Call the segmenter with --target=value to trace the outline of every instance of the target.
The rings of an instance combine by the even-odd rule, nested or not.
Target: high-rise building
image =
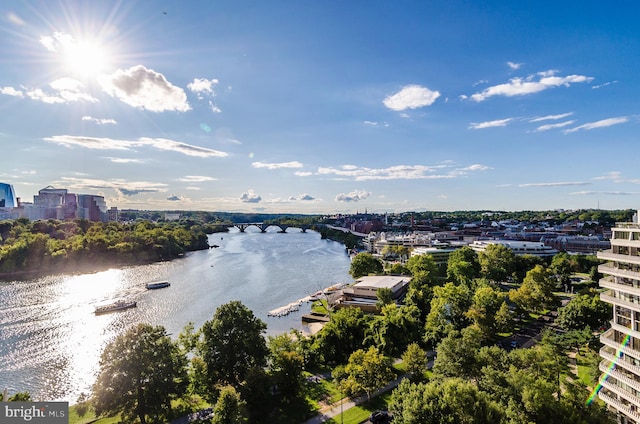
[[[619,424],[640,424],[640,226],[637,213],[632,223],[618,223],[612,228],[611,249],[598,252],[597,258],[608,261],[597,268],[605,276],[600,281],[600,286],[608,290],[600,295],[601,299],[613,306],[613,317],[610,328],[600,336],[600,341],[604,344],[599,353],[603,360],[599,367],[603,373],[600,380],[601,388],[597,395],[617,414]]]
[[[0,207],[7,208],[14,208],[18,206],[13,185],[5,183],[0,183]]]
[[[107,221],[108,216],[106,203],[103,196],[79,194],[77,195],[78,201],[78,205],[77,216],[91,221]]]

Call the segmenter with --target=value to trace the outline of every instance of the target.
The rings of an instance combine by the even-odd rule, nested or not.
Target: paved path
[[[318,424],[323,423],[334,417],[339,416],[343,410],[345,411],[357,405],[364,403],[368,400],[366,394],[353,399],[345,398],[338,402],[324,407],[320,409],[319,414],[303,422],[303,424]],[[384,387],[371,394],[371,398],[391,390],[398,386],[402,379],[410,377],[408,374],[404,374],[389,383]]]

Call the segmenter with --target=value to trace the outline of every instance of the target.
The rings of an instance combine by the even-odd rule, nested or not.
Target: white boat
[[[112,303],[96,306],[94,313],[97,314],[101,314],[136,307],[138,302],[134,301],[119,300]]]
[[[156,282],[146,283],[146,288],[151,290],[152,289],[158,289],[168,287],[170,286],[170,283],[167,281],[160,281]]]

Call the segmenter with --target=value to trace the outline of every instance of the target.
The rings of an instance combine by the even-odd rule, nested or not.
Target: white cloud
[[[562,131],[566,134],[575,132],[581,130],[590,130],[594,129],[607,127],[628,122],[630,118],[626,117],[617,117],[613,118],[609,118],[589,123],[581,125],[577,127],[569,129]]]
[[[52,94],[44,92],[42,89],[33,89],[27,90],[26,94],[29,98],[51,104],[56,104],[82,101],[86,101],[97,104],[98,100],[84,91],[84,85],[80,82],[74,79],[65,77],[52,81],[49,85],[56,92]]]
[[[401,111],[407,109],[414,109],[432,105],[441,94],[437,91],[433,91],[425,87],[417,85],[407,85],[398,92],[385,98],[383,101],[384,105],[388,108],[397,111]]]
[[[612,84],[615,84],[619,82],[617,81],[609,81],[611,82],[606,82],[602,84],[599,85],[595,85],[590,88],[594,89],[597,89],[608,86]]]
[[[114,125],[118,123],[113,119],[103,118],[96,118],[89,116],[84,116],[81,118],[83,121],[87,121],[95,123],[99,125],[113,124]]]
[[[145,162],[144,161],[139,159],[119,158],[114,157],[110,157],[106,159],[109,159],[111,162],[116,163],[136,163],[140,164]]]
[[[519,187],[551,187],[572,186],[580,186],[589,185],[592,183],[586,182],[551,182],[547,183],[536,183],[520,184]]]
[[[165,192],[167,185],[162,183],[157,183],[142,181],[127,181],[123,179],[101,180],[85,178],[63,177],[60,184],[75,190],[95,190],[114,189],[120,194],[126,196],[131,196],[142,193],[153,192]]]
[[[119,70],[109,76],[100,76],[99,81],[104,91],[131,106],[155,112],[172,111],[178,111],[182,112],[190,110],[184,90],[171,84],[162,74],[141,65],[137,65],[126,70]]]
[[[482,171],[491,170],[492,168],[488,166],[479,164],[476,164],[460,169],[462,171]]]
[[[302,171],[297,171],[293,173],[295,174],[294,175],[302,177],[307,177],[313,175],[313,173],[312,172]]]
[[[228,153],[215,150],[166,139],[156,138],[140,138],[137,140],[123,140],[107,138],[87,137],[63,135],[57,136],[47,137],[42,140],[54,143],[68,147],[74,146],[78,146],[91,149],[108,150],[131,150],[135,147],[146,146],[150,146],[157,149],[178,152],[189,156],[204,157],[227,157]]]
[[[185,182],[202,182],[211,181],[215,180],[215,178],[207,176],[184,176],[186,177],[179,178],[178,181]]]
[[[581,191],[577,192],[572,192],[568,194],[573,195],[620,195],[624,196],[631,195],[636,195],[640,194],[640,192],[624,192],[616,191],[618,192],[604,191]]]
[[[508,118],[506,119],[490,121],[479,123],[470,123],[469,128],[472,129],[481,129],[495,127],[503,127],[513,120],[513,118]]]
[[[253,190],[247,190],[247,192],[243,193],[240,197],[241,202],[246,203],[258,203],[262,201],[262,200],[261,196],[257,195]]]
[[[254,168],[264,168],[272,170],[276,169],[289,168],[302,168],[303,164],[297,161],[291,161],[293,162],[275,163],[255,162],[251,163]]]
[[[549,115],[530,119],[529,122],[537,122],[549,120],[558,120],[573,115],[573,112],[568,112],[568,113],[553,115]]]
[[[368,198],[371,194],[370,192],[362,190],[355,190],[348,193],[341,193],[336,196],[334,200],[341,202],[357,202],[364,199]]]
[[[473,94],[471,97],[474,101],[479,102],[483,101],[492,96],[503,96],[510,97],[537,93],[547,89],[562,86],[567,87],[574,83],[590,82],[594,78],[580,75],[570,75],[562,77],[555,76],[556,71],[551,70],[532,75],[525,78],[512,78],[508,83],[492,86],[487,88],[481,92]]]
[[[0,94],[8,95],[18,97],[23,97],[24,95],[22,91],[9,86],[5,87],[0,87]]]
[[[509,61],[508,60],[507,65],[508,65],[510,69],[515,70],[519,69],[523,64],[524,63],[516,63]]]
[[[560,123],[543,125],[538,127],[535,131],[537,132],[541,132],[553,129],[561,128],[567,126],[572,125],[575,121],[576,120],[572,120],[563,122]]]
[[[193,93],[200,94],[205,93],[211,95],[215,95],[213,88],[213,86],[218,84],[218,79],[213,79],[209,80],[204,78],[194,78],[193,82],[188,84],[187,86]]]
[[[334,176],[341,179],[352,179],[356,181],[387,180],[394,180],[403,179],[407,180],[416,179],[441,179],[454,178],[465,175],[469,171],[478,171],[492,169],[484,165],[477,164],[461,168],[454,168],[452,163],[447,162],[435,166],[415,165],[398,165],[385,168],[375,168],[359,167],[352,165],[344,165],[337,168],[331,167],[319,167],[316,174],[323,176]]]

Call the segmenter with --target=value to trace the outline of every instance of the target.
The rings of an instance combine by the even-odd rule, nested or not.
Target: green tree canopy
[[[456,285],[452,283],[448,283],[443,286],[438,286],[433,289],[434,295],[431,301],[431,309],[426,319],[425,328],[425,341],[434,344],[436,344],[452,330],[460,330],[469,324],[469,320],[465,314],[471,305],[472,301],[472,293],[468,287],[464,285]]]
[[[165,329],[160,326],[154,327],[147,324],[139,324],[118,337],[106,346],[101,356],[99,375],[93,387],[93,405],[97,415],[110,415],[121,414],[124,421],[131,422],[136,417],[144,424],[148,416],[153,423],[167,418],[171,410],[171,400],[183,394],[187,386],[186,357],[166,333]]]
[[[490,280],[499,282],[506,281],[506,279],[512,275],[515,269],[516,258],[512,250],[501,244],[489,244],[484,251],[477,254],[481,269],[481,274]]]
[[[605,325],[612,315],[612,306],[600,300],[599,292],[592,290],[585,293],[580,294],[571,299],[566,306],[559,308],[556,323],[566,330],[580,330],[586,327],[593,330]]]
[[[335,364],[346,363],[351,353],[358,349],[362,348],[366,330],[369,326],[370,317],[366,316],[359,308],[350,307],[342,308],[331,314],[331,320],[314,337],[312,348],[320,357],[324,364]]]
[[[391,368],[389,360],[372,345],[368,350],[361,349],[357,350],[350,355],[349,360],[344,370],[346,378],[339,383],[348,393],[353,394],[360,392],[365,392],[369,396],[375,390],[385,385],[395,376]]]
[[[365,276],[372,274],[381,274],[383,271],[383,266],[382,262],[378,259],[374,257],[369,253],[363,252],[359,253],[352,259],[349,272],[352,277],[356,279],[360,277]]]
[[[452,378],[426,383],[412,383],[407,379],[403,380],[393,392],[390,399],[389,408],[394,417],[393,423],[404,424],[493,424],[501,423],[503,419],[503,413],[499,405],[492,401],[488,395],[480,390],[472,383],[456,378]]]
[[[474,279],[480,277],[480,265],[477,253],[468,246],[465,246],[452,252],[449,257],[447,265],[447,280],[458,284],[469,284]]]
[[[208,382],[211,387],[217,384],[228,384],[238,388],[245,377],[247,370],[254,366],[265,366],[268,352],[266,341],[263,335],[266,329],[266,324],[258,318],[254,316],[253,312],[239,301],[232,301],[217,308],[212,320],[205,322],[201,330],[202,338],[197,349],[206,365]]]

